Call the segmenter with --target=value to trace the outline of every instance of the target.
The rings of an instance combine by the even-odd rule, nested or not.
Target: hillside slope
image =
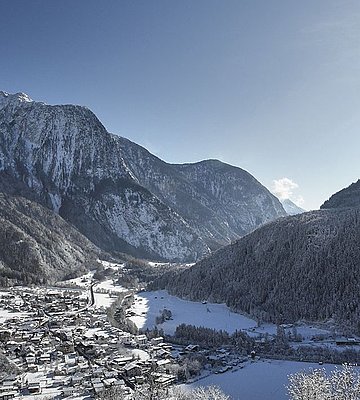
[[[234,309],[248,313],[262,320],[276,322],[294,322],[300,319],[315,321],[333,318],[339,322],[344,322],[354,330],[359,331],[360,304],[358,298],[360,287],[360,209],[343,210],[321,210],[284,218],[267,224],[229,246],[224,247],[177,276],[164,277],[158,286],[167,288],[171,293],[194,300],[206,300],[225,303]]]
[[[98,258],[101,252],[93,244],[59,216],[39,204],[23,198],[0,193],[0,286],[16,283],[29,284],[51,283],[63,278],[68,274],[84,272],[88,268],[96,268]]]
[[[360,180],[356,181],[358,182],[353,183],[349,186],[332,195],[320,208],[322,209],[337,208],[349,208],[360,207]]]

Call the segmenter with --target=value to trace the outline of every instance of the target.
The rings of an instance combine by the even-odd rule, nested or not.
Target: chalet
[[[121,343],[126,344],[130,344],[131,342],[131,334],[126,332],[121,332],[119,335],[119,339]]]
[[[162,344],[164,340],[163,337],[156,337],[151,339],[151,344],[156,346],[161,344],[161,342]]]
[[[103,383],[101,382],[100,378],[96,378],[91,380],[92,387],[96,395],[100,394],[105,388]]]
[[[73,395],[75,391],[75,388],[71,387],[66,387],[62,389],[61,392],[62,397],[68,397]]]
[[[65,355],[65,363],[67,367],[75,366],[77,363],[77,354],[75,353],[70,353]]]
[[[1,390],[4,392],[8,392],[17,391],[18,388],[15,381],[13,380],[5,380],[7,381],[3,381],[1,385]]]
[[[173,383],[175,382],[175,376],[166,374],[159,374],[154,380],[154,381],[159,387],[164,388],[169,386]]]
[[[85,379],[85,375],[82,373],[75,373],[75,374],[71,376],[71,384],[75,386],[81,384],[84,379]]]
[[[160,371],[166,371],[166,370],[169,366],[171,364],[171,360],[167,359],[161,359],[163,360],[158,360],[156,361],[156,365]]]
[[[136,362],[132,362],[124,366],[123,369],[126,375],[131,378],[132,377],[134,377],[138,375],[142,375],[142,369],[141,365]]]
[[[0,400],[8,400],[12,399],[18,394],[17,391],[8,391],[6,392],[0,392]]]
[[[189,345],[183,349],[187,352],[195,352],[199,350],[199,345]]]
[[[140,335],[136,336],[136,342],[140,345],[144,345],[146,344],[148,339],[147,340],[147,336],[143,334],[144,335]]]

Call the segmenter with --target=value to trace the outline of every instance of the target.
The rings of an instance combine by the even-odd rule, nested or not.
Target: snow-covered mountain
[[[285,199],[281,201],[281,202],[284,209],[288,215],[296,215],[305,212],[305,210],[298,206],[293,202],[289,199]]]
[[[286,214],[278,199],[274,196],[251,175],[242,169],[214,160],[207,160],[191,164],[168,164],[156,157],[140,146],[120,136],[118,140],[122,149],[124,159],[133,176],[136,180],[184,218],[192,228],[205,242],[212,249],[218,248],[257,228],[261,224],[268,222]]]
[[[171,260],[196,260],[209,253],[210,248],[216,248],[252,230],[261,224],[285,214],[280,202],[264,187],[245,171],[213,160],[184,165],[167,164],[131,141],[109,133],[91,111],[85,107],[70,105],[58,105],[52,106],[33,101],[24,93],[10,94],[0,91],[0,188],[30,197],[45,205],[73,224],[92,241],[104,249],[131,252],[138,255]]]

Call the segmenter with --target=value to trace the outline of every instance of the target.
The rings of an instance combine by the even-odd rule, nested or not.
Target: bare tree
[[[177,386],[166,389],[153,391],[150,387],[142,387],[134,390],[130,398],[134,400],[154,400],[152,399],[161,400],[230,400],[230,397],[224,394],[217,386],[201,387],[191,390],[187,390]],[[116,388],[112,389],[109,389],[103,393],[100,397],[101,400],[115,400],[128,399],[129,397],[120,390]]]
[[[308,372],[300,372],[289,376],[289,385],[287,388],[291,400],[360,400],[360,372],[350,365],[344,365],[340,368],[336,368],[329,376],[324,369],[318,369]]]

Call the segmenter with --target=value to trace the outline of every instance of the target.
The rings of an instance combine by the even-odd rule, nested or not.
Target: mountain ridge
[[[214,249],[228,243],[261,224],[285,214],[281,205],[271,193],[246,171],[233,166],[236,175],[226,177],[232,180],[231,186],[218,173],[216,185],[212,188],[204,186],[202,181],[210,181],[214,170],[210,162],[180,165],[166,163],[142,147],[124,138],[108,132],[93,112],[86,107],[74,105],[50,105],[33,101],[23,93],[12,95],[0,91],[0,173],[13,180],[13,185],[23,187],[24,194],[31,196],[73,224],[85,235],[106,251],[127,251],[131,253],[156,259],[178,261],[193,261],[199,259]]]
[[[320,206],[321,209],[340,208],[349,208],[360,207],[360,180],[358,180],[347,187],[339,191],[334,194]]]

